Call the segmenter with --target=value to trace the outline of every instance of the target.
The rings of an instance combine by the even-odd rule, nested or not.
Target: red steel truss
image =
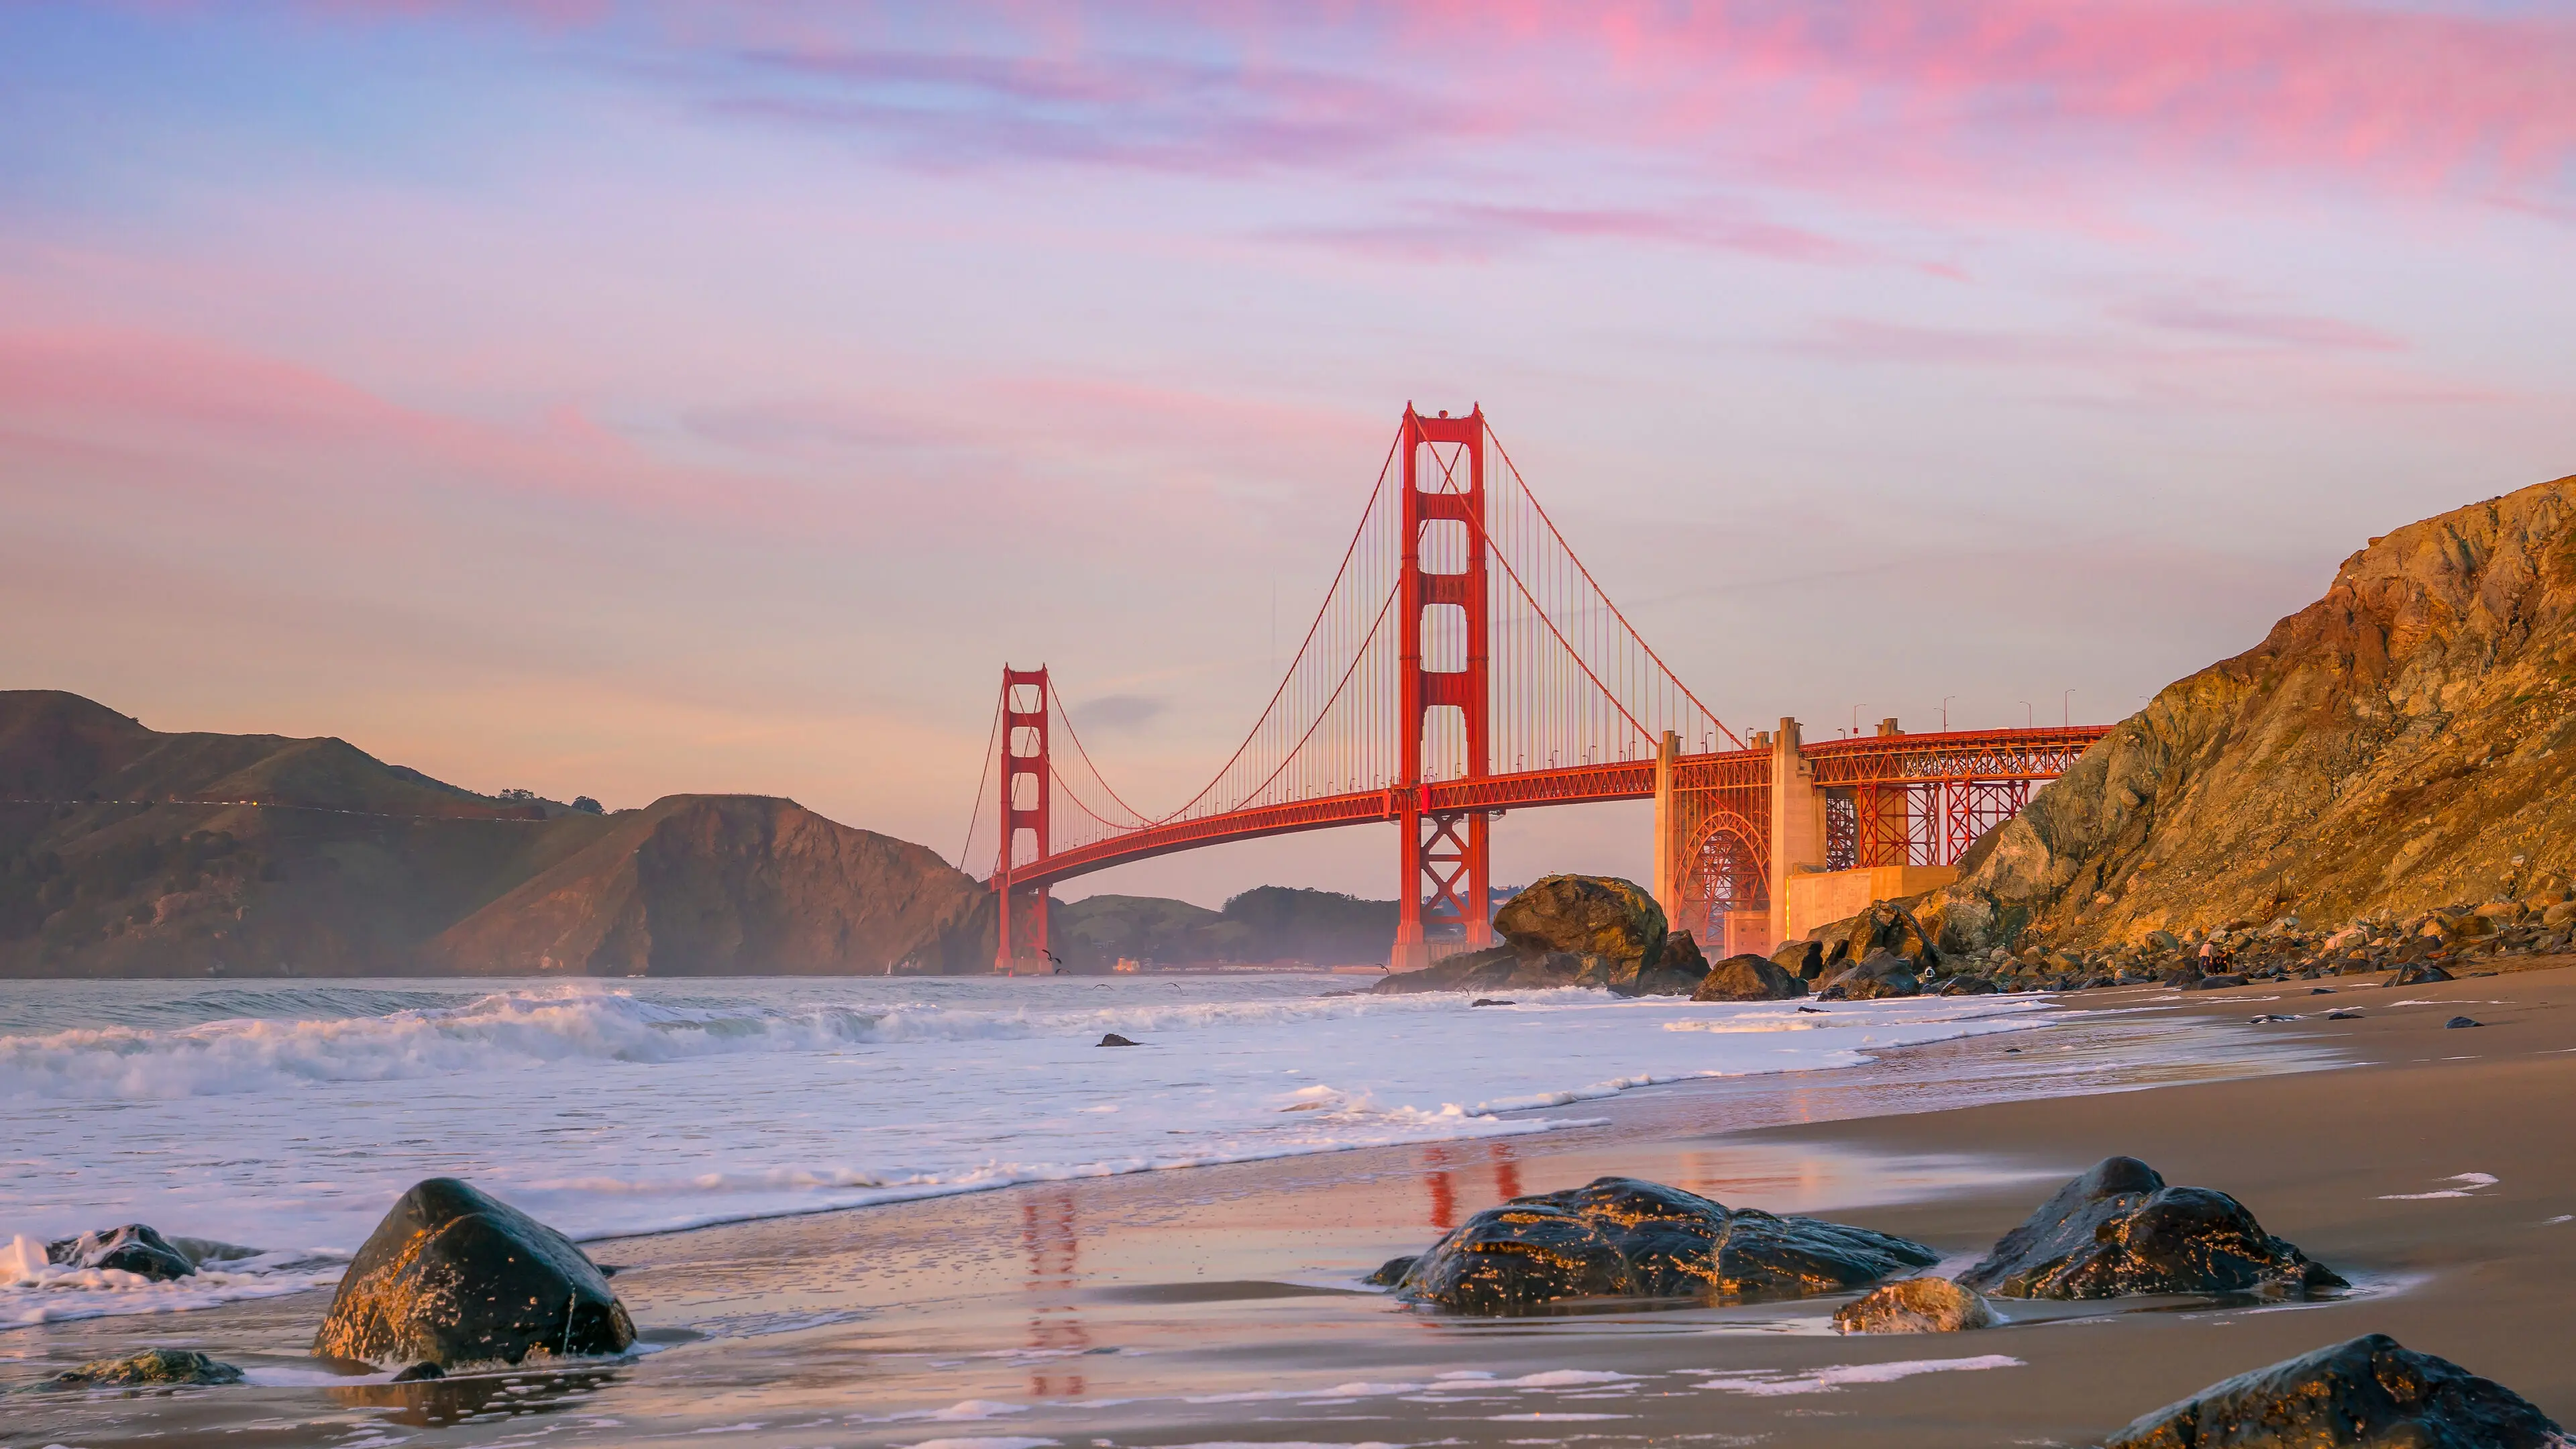
[[[1482,411],[1426,417],[1408,406],[1378,484],[1314,622],[1257,724],[1210,784],[1174,812],[1152,817],[1128,805],[1092,764],[1044,669],[1005,670],[996,767],[1001,793],[989,883],[1000,897],[997,970],[1046,957],[1046,890],[1062,879],[1182,850],[1294,832],[1384,822],[1397,825],[1404,881],[1396,959],[1421,961],[1436,927],[1470,947],[1490,939],[1490,819],[1506,810],[1654,798],[1659,742],[1678,740],[1672,783],[1684,849],[1682,891],[1694,920],[1768,905],[1773,751],[1747,747],[1665,667],[1580,563],[1495,438]],[[1828,864],[1952,863],[1982,831],[2021,809],[2033,784],[2063,773],[2103,727],[1872,736],[1807,745],[1802,752],[1826,798]]]
[[[2108,728],[2103,726],[2066,726],[2016,730],[1881,735],[1815,744],[1804,749],[1817,785],[1827,791],[1827,864],[1832,867],[1954,864],[1986,829],[2013,817],[2027,802],[2033,784],[2058,777]]]

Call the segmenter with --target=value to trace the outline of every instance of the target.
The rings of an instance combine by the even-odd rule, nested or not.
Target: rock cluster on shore
[[[399,1198],[350,1262],[311,1346],[316,1357],[400,1367],[400,1383],[439,1378],[459,1367],[624,1353],[637,1339],[633,1323],[602,1269],[560,1232],[454,1178],[432,1178],[416,1184]],[[243,1371],[193,1350],[150,1348],[120,1359],[93,1361],[31,1387],[39,1389],[162,1388],[240,1384]],[[51,1261],[167,1279],[194,1273],[195,1263],[148,1225],[132,1224],[53,1243]]]
[[[2261,922],[2237,918],[2185,933],[2152,930],[2137,942],[2090,948],[2053,947],[2036,943],[1946,954],[1928,942],[1907,941],[1908,953],[1875,947],[1873,969],[1882,979],[1902,966],[1923,992],[1957,994],[1997,991],[2064,991],[2147,985],[2207,989],[2283,980],[2317,981],[2340,976],[2385,977],[2388,986],[2427,984],[2521,957],[2552,956],[2576,952],[2576,891],[2565,877],[2544,873],[2513,893],[2478,905],[2454,904],[2401,917],[2384,916],[2326,926],[2308,924],[2292,913]],[[1819,949],[1838,963],[1851,937],[1891,933],[1885,922],[1907,911],[1903,902],[1891,902],[1783,948],[1776,958]],[[1832,988],[1858,965],[1838,964],[1824,970],[1821,995],[1862,995]],[[1900,981],[1894,991],[1873,985],[1871,994],[1910,994]]]

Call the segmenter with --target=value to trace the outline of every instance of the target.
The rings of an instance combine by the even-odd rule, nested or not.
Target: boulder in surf
[[[156,1388],[237,1384],[244,1381],[242,1369],[193,1350],[148,1349],[123,1358],[92,1361],[58,1374],[33,1386],[39,1389],[88,1390],[106,1388]]]
[[[1770,959],[1758,955],[1744,954],[1726,958],[1710,968],[1693,994],[1693,1001],[1720,1002],[1782,1000],[1805,996],[1805,982]]]
[[[2078,1300],[2145,1294],[2260,1293],[2293,1297],[2349,1286],[2343,1278],[2263,1229],[2252,1213],[2229,1194],[2206,1188],[2169,1186],[2150,1166],[2133,1158],[2112,1156],[2068,1183],[1957,1280],[1971,1289],[2000,1297]]]
[[[1405,1270],[1396,1286],[1399,1296],[1420,1303],[1478,1315],[1527,1313],[1586,1299],[1645,1298],[1716,1304],[1799,1297],[1865,1286],[1903,1268],[1927,1266],[1938,1258],[1930,1248],[1892,1235],[1806,1217],[1783,1217],[1752,1209],[1734,1209],[1681,1189],[1627,1178],[1603,1177],[1581,1188],[1519,1198],[1475,1215],[1444,1237]]]
[[[1994,1326],[1995,1314],[1982,1296],[1950,1280],[1937,1277],[1919,1277],[1883,1284],[1834,1312],[1835,1328],[1844,1333],[1909,1333],[1966,1331]]]
[[[2104,1449],[2186,1449],[2223,1444],[2231,1449],[2306,1449],[2321,1445],[2405,1446],[2409,1449],[2546,1449],[2568,1442],[2559,1425],[2514,1391],[2436,1356],[2410,1351],[2385,1334],[2369,1334],[2222,1381],[2189,1398],[2143,1416],[2104,1441]]]
[[[435,1177],[417,1184],[400,1198],[352,1260],[312,1347],[317,1355],[386,1363],[456,1365],[483,1362],[519,1363],[533,1355],[570,1356],[622,1353],[635,1339],[634,1325],[600,1269],[563,1234],[459,1180]]]
[[[1562,953],[1620,962],[1651,963],[1658,955],[1670,927],[1651,893],[1621,878],[1574,875],[1544,876],[1515,895],[1495,914],[1494,927],[1509,943],[1525,951]]]
[[[128,1272],[157,1282],[195,1275],[196,1263],[149,1226],[137,1223],[48,1243],[47,1259],[50,1264]]]

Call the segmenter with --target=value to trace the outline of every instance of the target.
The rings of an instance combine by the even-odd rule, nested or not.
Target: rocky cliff
[[[2012,943],[2082,949],[2294,916],[2311,923],[2401,916],[2517,892],[2546,875],[2576,872],[2576,476],[2456,510],[2379,537],[2343,563],[2324,599],[2280,621],[2259,646],[2171,685],[1969,854],[1959,883],[1926,899],[1918,912],[1948,947],[1975,950]]]
[[[786,800],[690,795],[606,817],[541,800],[484,796],[378,760],[340,740],[154,731],[97,703],[58,691],[0,691],[0,977],[557,971],[881,971],[901,961],[920,969],[988,969],[991,913],[975,883],[922,847],[834,824]]]

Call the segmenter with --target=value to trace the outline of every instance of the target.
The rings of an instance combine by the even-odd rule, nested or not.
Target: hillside
[[[2415,912],[2517,892],[2543,875],[2576,873],[2576,476],[2456,510],[2391,532],[2346,559],[2322,600],[2280,621],[2259,646],[2169,686],[1971,853],[1960,882],[1922,902],[1945,942],[1966,949],[2037,942],[2076,950],[2293,915],[2310,925]]]
[[[582,847],[438,935],[422,953],[431,965],[466,973],[532,974],[561,971],[593,975],[836,974],[892,967],[933,971],[990,970],[993,909],[988,891],[924,847],[836,824],[787,800],[764,797],[682,795],[619,814]]]
[[[0,691],[0,976],[383,974],[525,971],[879,971],[904,960],[918,969],[987,969],[991,927],[976,884],[923,848],[834,824],[786,800],[689,795],[605,817],[551,802],[483,796],[376,759],[340,740],[157,731],[82,697],[55,691]]]
[[[1395,930],[1397,904],[1312,889],[1264,886],[1235,895],[1218,912],[1173,899],[1101,894],[1053,907],[1050,945],[1069,972],[1109,971],[1120,957],[1163,965],[1307,963],[1313,965],[1382,964]]]

